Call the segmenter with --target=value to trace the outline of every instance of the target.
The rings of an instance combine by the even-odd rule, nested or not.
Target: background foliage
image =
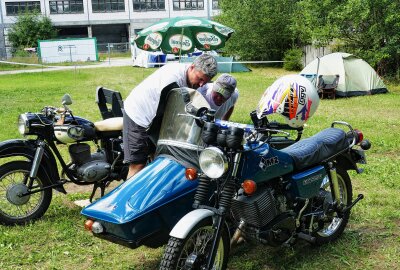
[[[15,51],[39,46],[37,40],[42,40],[54,38],[57,36],[57,31],[53,25],[50,18],[45,16],[40,15],[34,12],[26,12],[19,15],[16,20],[15,24],[13,24],[8,33],[8,37]]]
[[[305,45],[312,44],[316,46],[332,46],[334,51],[342,51],[355,54],[368,62],[380,75],[400,77],[400,12],[400,2],[389,0],[323,0],[319,1],[311,0],[221,0],[222,14],[216,19],[224,24],[233,27],[236,31],[225,48],[227,54],[232,54],[246,60],[282,60],[285,52],[289,49],[301,48]]]

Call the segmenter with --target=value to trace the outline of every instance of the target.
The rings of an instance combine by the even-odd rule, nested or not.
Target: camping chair
[[[339,79],[339,75],[335,75],[331,76],[327,75],[319,75],[318,82],[318,90],[319,96],[320,96],[322,100],[324,97],[331,98],[335,99],[336,93],[336,89],[338,85]]]

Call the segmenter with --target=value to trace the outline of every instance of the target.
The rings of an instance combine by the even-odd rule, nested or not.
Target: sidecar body
[[[159,157],[133,177],[116,188],[105,196],[82,210],[82,214],[88,218],[98,223],[97,226],[102,226],[102,230],[99,234],[92,230],[95,236],[133,248],[143,245],[151,247],[157,247],[165,243],[168,239],[170,231],[179,219],[192,209],[193,198],[195,189],[197,185],[196,181],[188,181],[185,177],[185,167],[173,160],[165,157]]]

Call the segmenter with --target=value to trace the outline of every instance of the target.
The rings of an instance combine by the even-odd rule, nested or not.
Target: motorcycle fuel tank
[[[241,179],[251,179],[257,182],[264,182],[279,176],[284,175],[293,171],[293,161],[291,157],[287,154],[275,149],[270,147],[267,143],[261,145],[260,143],[255,143],[257,144],[245,145],[245,150],[242,164]]]

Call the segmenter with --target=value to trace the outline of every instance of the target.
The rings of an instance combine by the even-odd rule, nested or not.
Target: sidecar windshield
[[[199,168],[198,163],[198,156],[205,145],[203,143],[201,139],[201,128],[196,123],[195,119],[185,112],[185,104],[180,87],[172,90],[168,95],[167,102],[162,122],[156,149],[156,156],[160,155],[167,156],[188,167],[194,167]],[[190,96],[190,100],[196,108],[206,107],[209,108],[209,104],[200,93],[195,90],[188,88],[181,88],[187,91]]]

